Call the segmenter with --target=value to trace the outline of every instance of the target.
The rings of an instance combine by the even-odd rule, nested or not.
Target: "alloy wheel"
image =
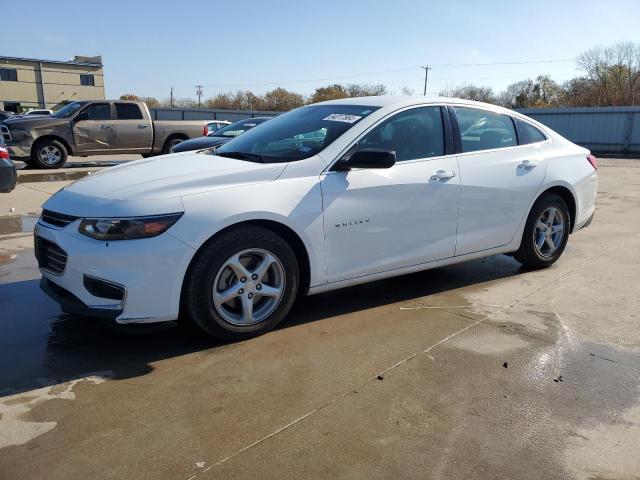
[[[213,303],[218,313],[230,324],[241,326],[253,325],[265,320],[277,307],[285,291],[285,275],[284,268],[280,260],[271,252],[261,249],[248,249],[235,254],[226,260],[216,275],[213,286]]]
[[[41,161],[47,165],[55,165],[60,162],[62,156],[62,152],[56,147],[51,145],[47,145],[40,150],[39,155]]]
[[[556,253],[562,244],[565,233],[565,217],[561,209],[551,206],[544,210],[538,219],[534,227],[533,238],[536,251],[542,257],[551,257]]]

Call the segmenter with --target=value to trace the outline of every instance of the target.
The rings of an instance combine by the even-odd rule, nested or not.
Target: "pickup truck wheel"
[[[182,138],[173,138],[166,141],[162,152],[164,154],[168,154],[172,153],[172,150],[175,146],[184,141],[184,139]]]
[[[210,335],[224,339],[244,339],[264,333],[279,324],[291,308],[297,292],[299,283],[299,268],[294,252],[283,238],[271,231],[258,226],[240,226],[226,232],[215,238],[200,251],[194,260],[185,281],[183,293],[183,310],[194,323]]]
[[[32,165],[37,168],[47,169],[60,168],[66,163],[68,154],[66,148],[61,142],[53,139],[49,140],[45,139],[46,140],[37,141],[32,148],[31,161]]]

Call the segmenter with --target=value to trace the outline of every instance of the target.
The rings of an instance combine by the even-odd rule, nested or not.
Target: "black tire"
[[[35,142],[32,148],[30,164],[32,167],[42,169],[52,169],[64,167],[68,157],[68,153],[66,148],[62,142],[54,139],[43,139]],[[58,159],[55,161],[52,160],[53,156],[47,157],[47,152],[57,152]]]
[[[535,268],[542,268],[549,267],[559,259],[565,248],[569,237],[571,221],[568,207],[563,198],[555,194],[549,193],[543,193],[534,204],[530,212],[526,222],[520,247],[513,255],[516,260],[524,265]],[[561,239],[555,250],[548,255],[543,255],[536,246],[534,238],[536,225],[543,213],[552,207],[556,208],[560,215],[562,215],[563,229],[563,234]]]
[[[171,153],[172,148],[179,144],[180,143],[186,140],[185,138],[173,137],[175,138],[168,139],[165,143],[162,152],[162,154],[167,154]]]
[[[214,238],[205,245],[193,260],[184,282],[182,300],[182,312],[188,315],[189,319],[207,333],[215,337],[227,340],[251,338],[271,330],[281,322],[289,311],[295,299],[299,284],[299,269],[297,259],[292,249],[283,238],[271,231],[261,227],[248,225],[234,228]],[[239,325],[232,323],[223,317],[214,304],[213,293],[215,279],[228,260],[237,253],[252,249],[257,249],[265,251],[276,257],[279,261],[284,273],[283,293],[273,311],[259,322],[248,325]]]

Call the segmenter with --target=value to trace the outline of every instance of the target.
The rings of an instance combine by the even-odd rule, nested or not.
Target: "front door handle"
[[[535,168],[538,164],[539,162],[536,160],[523,160],[518,166],[524,169]]]
[[[438,170],[435,174],[431,176],[431,180],[439,181],[442,180],[447,180],[456,176],[456,173],[453,171]]]
[[[140,124],[136,127],[143,129],[141,128],[147,128],[150,126],[147,124]]]
[[[101,127],[101,129],[109,129],[113,128],[113,125],[111,124],[102,124]]]

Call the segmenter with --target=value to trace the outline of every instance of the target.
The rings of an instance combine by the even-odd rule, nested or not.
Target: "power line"
[[[310,79],[257,83],[235,84],[221,84],[203,85],[200,87],[215,88],[238,88],[251,87],[274,86],[293,84],[323,82],[329,82],[343,79],[363,77],[405,71],[414,70],[418,68],[425,68],[422,66],[409,66],[400,68],[384,70],[373,72],[354,74],[341,76]],[[431,64],[429,68],[452,68],[461,67],[484,66],[513,65],[540,64],[574,62],[574,59],[549,59],[545,60],[516,61],[502,62],[470,63],[446,64]]]

